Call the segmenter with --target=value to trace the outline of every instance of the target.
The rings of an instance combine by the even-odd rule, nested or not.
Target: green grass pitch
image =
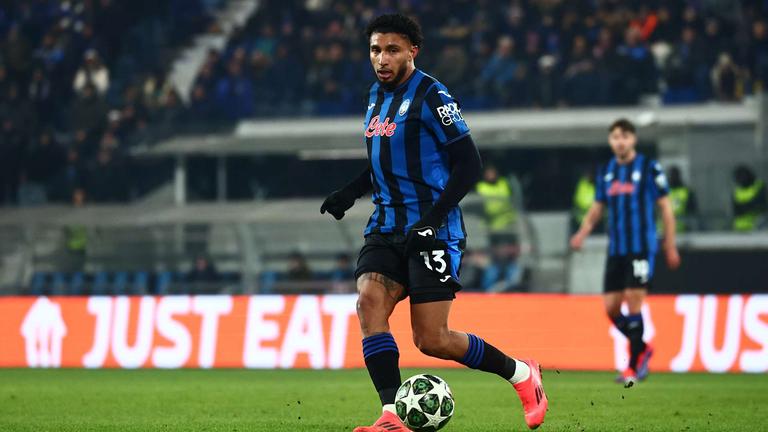
[[[0,431],[351,431],[354,426],[372,422],[379,412],[378,401],[365,370],[340,371],[152,370],[0,370]],[[541,431],[663,431],[766,430],[768,423],[768,375],[654,374],[648,381],[628,390],[614,384],[610,373],[545,371],[544,382],[550,401],[550,410]],[[474,371],[458,370],[403,370],[403,378],[422,372],[434,373],[447,380],[456,397],[456,414],[444,430],[458,432],[526,430],[520,405],[512,388],[496,377]]]

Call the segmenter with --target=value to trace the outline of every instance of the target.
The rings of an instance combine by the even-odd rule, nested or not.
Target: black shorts
[[[401,235],[385,234],[370,234],[365,239],[365,243],[359,254],[355,275],[355,279],[366,273],[379,273],[404,286],[412,304],[451,300],[455,299],[455,293],[461,289],[459,281],[460,266],[465,242],[461,240],[437,241],[433,250],[405,257],[405,237]]]
[[[627,288],[649,288],[653,277],[654,269],[654,255],[627,255],[625,256],[609,256],[606,261],[606,267],[604,279],[604,292],[613,292],[622,291]]]

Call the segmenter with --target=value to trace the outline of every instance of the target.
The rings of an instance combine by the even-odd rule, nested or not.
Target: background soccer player
[[[652,347],[643,341],[644,328],[641,308],[654,272],[654,259],[659,247],[655,222],[654,205],[659,207],[664,227],[663,248],[668,266],[673,270],[680,266],[680,260],[675,241],[675,219],[668,193],[668,185],[660,164],[635,151],[637,137],[634,125],[626,119],[619,119],[610,126],[608,141],[615,156],[597,172],[595,199],[580,227],[571,240],[571,247],[577,250],[581,248],[585,239],[602,217],[604,209],[608,208],[609,243],[604,282],[604,296],[606,312],[614,324],[630,341],[629,367],[622,374],[621,381],[627,386],[631,386],[639,379],[644,379],[648,373],[648,363],[653,353]],[[627,301],[629,316],[622,315],[621,306],[623,301]]]
[[[365,363],[383,406],[382,416],[372,427],[358,427],[355,432],[407,431],[395,413],[395,394],[401,382],[397,344],[389,331],[388,319],[399,301],[410,296],[413,342],[423,353],[437,358],[454,360],[472,368],[494,373],[514,384],[523,404],[527,424],[532,428],[542,424],[547,406],[537,362],[513,360],[479,337],[448,329],[448,317],[455,292],[459,290],[459,266],[466,235],[458,203],[477,181],[481,171],[481,161],[457,102],[441,83],[415,68],[414,61],[422,44],[422,33],[417,23],[399,13],[375,18],[366,29],[372,63],[377,79],[369,91],[364,135],[370,166],[355,180],[326,199],[320,210],[341,219],[357,198],[372,190],[375,210],[365,229],[365,244],[360,253],[355,276],[359,294],[357,310],[362,332]]]

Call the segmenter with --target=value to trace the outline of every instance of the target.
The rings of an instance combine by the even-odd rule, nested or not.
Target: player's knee
[[[620,307],[615,307],[617,308],[606,308],[606,314],[608,318],[613,320],[621,315],[621,311]]]
[[[413,336],[414,344],[423,354],[434,357],[441,358],[449,358],[450,339],[447,331],[435,331],[431,332],[414,332]]]
[[[363,335],[365,336],[379,332],[388,331],[388,317],[384,314],[381,299],[377,296],[369,292],[361,291],[357,301],[357,313]]]

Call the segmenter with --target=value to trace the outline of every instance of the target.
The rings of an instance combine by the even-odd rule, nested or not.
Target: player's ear
[[[419,52],[419,47],[415,45],[412,45],[410,51],[411,56],[411,60],[414,60],[417,56]]]

